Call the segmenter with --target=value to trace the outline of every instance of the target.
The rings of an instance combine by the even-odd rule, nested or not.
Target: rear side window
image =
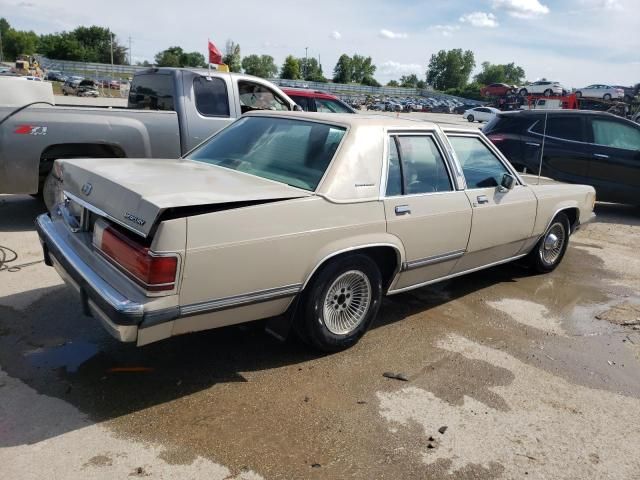
[[[315,98],[316,112],[334,113],[352,113],[350,109],[344,105],[339,102],[334,100],[328,99]]]
[[[492,118],[482,130],[485,134],[498,133],[506,133],[517,134],[521,133],[524,122],[524,120],[517,115],[504,115],[498,114]]]
[[[229,108],[227,88],[224,80],[217,78],[195,77],[193,83],[196,109],[204,116],[220,116],[229,117]]]
[[[585,141],[583,130],[583,123],[581,118],[577,116],[565,115],[549,115],[547,119],[546,131],[546,135],[549,136],[562,139],[576,141]],[[532,128],[532,132],[539,134],[544,134],[545,126],[545,121],[544,117],[541,117]]]
[[[305,111],[313,111],[310,108],[309,102],[309,98],[307,97],[301,96],[289,95],[290,98]]]
[[[174,84],[172,76],[159,74],[148,74],[135,76],[129,94],[129,108],[152,110],[164,110],[175,111],[173,92],[173,88]]]

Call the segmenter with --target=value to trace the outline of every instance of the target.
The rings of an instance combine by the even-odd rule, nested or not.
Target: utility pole
[[[305,57],[304,76],[305,81],[307,77],[308,63],[308,47],[305,47]]]
[[[132,49],[131,44],[132,46],[132,41],[131,36],[128,37],[129,43],[129,65],[132,65]]]
[[[0,62],[2,62],[4,61],[3,52],[2,35],[1,29],[0,31]]]

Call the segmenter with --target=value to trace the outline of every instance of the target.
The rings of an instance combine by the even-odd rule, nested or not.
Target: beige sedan
[[[259,112],[248,114],[207,140],[181,159],[60,159],[55,166],[66,197],[51,215],[41,215],[36,221],[46,260],[78,291],[86,313],[93,315],[119,340],[143,345],[176,335],[278,316],[288,320],[296,333],[313,347],[332,352],[355,344],[374,321],[383,297],[525,257],[536,272],[550,272],[559,264],[567,248],[570,234],[591,218],[596,194],[591,186],[557,184],[528,185],[478,129],[442,128],[434,124],[380,116],[291,112]]]

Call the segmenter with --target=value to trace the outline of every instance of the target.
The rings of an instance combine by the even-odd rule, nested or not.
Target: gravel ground
[[[0,271],[0,461],[4,478],[123,478],[128,477],[234,479],[348,478],[512,479],[638,479],[640,434],[640,331],[636,330],[640,303],[640,208],[599,204],[597,220],[575,234],[563,263],[553,274],[532,276],[520,265],[507,265],[386,299],[377,324],[354,349],[320,357],[295,344],[282,344],[255,327],[234,327],[180,337],[141,348],[116,343],[92,318],[83,317],[77,300],[52,269],[38,262],[13,271]],[[32,218],[44,208],[29,196],[0,196],[0,244],[20,254],[9,266],[41,261],[40,249]],[[408,382],[382,376],[384,372],[403,373]]]

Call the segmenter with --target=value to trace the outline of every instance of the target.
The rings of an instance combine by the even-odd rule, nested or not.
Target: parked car
[[[51,208],[58,184],[50,169],[55,158],[84,157],[149,157],[176,158],[190,150],[219,129],[229,124],[243,113],[256,109],[291,110],[298,108],[292,100],[272,83],[259,78],[241,74],[192,69],[156,68],[136,72],[130,89],[127,109],[88,109],[83,107],[34,105],[23,104],[19,107],[0,107],[0,118],[6,119],[0,126],[0,138],[3,138],[0,153],[0,193],[42,193],[46,183],[44,201]],[[74,80],[68,80],[62,88],[71,88],[67,85]],[[24,126],[34,127],[27,131]]]
[[[587,184],[595,187],[599,200],[640,205],[640,124],[603,112],[576,110],[532,111],[501,113],[483,129],[487,135],[518,170],[537,173],[540,166],[543,175],[563,182]],[[543,137],[545,149],[542,153]]]
[[[61,88],[63,95],[76,95],[77,90],[79,83],[85,79],[82,77],[72,76],[67,78],[67,79],[63,84]]]
[[[640,82],[634,86],[626,86],[614,85],[613,88],[618,88],[623,90],[624,94],[623,100],[628,103],[631,103],[634,98],[640,93]]]
[[[575,93],[576,97],[581,98],[581,97],[592,98],[600,98],[605,100],[620,99],[624,99],[624,91],[622,88],[618,88],[602,84],[594,84],[583,88],[577,89]]]
[[[464,112],[477,106],[477,104],[464,104],[456,106],[453,110],[453,113],[460,114],[464,114]]]
[[[544,80],[534,82],[520,88],[518,93],[522,96],[526,96],[532,94],[542,94],[546,96],[559,95],[563,95],[567,90],[558,82],[548,81]]]
[[[464,111],[463,118],[466,119],[470,122],[487,122],[494,118],[496,114],[501,111],[493,107],[475,107]]]
[[[442,105],[437,105],[432,107],[431,110],[432,113],[452,113],[452,107],[446,104],[440,104]]]
[[[80,81],[75,89],[75,94],[80,97],[98,97],[99,93],[98,88],[95,81],[89,79],[85,79]]]
[[[569,185],[526,185],[500,153],[477,129],[442,129],[432,123],[344,114],[252,112],[214,135],[182,159],[167,160],[141,159],[60,159],[54,168],[61,170],[66,199],[52,214],[39,215],[36,226],[44,249],[44,257],[79,294],[83,306],[118,340],[143,345],[177,335],[286,314],[298,336],[319,350],[334,351],[350,347],[358,341],[374,321],[384,295],[392,295],[491,266],[525,257],[536,272],[551,272],[562,261],[571,233],[591,218],[595,195],[592,187]]]
[[[45,80],[63,82],[67,79],[67,76],[58,71],[52,70],[50,70],[46,73]]]
[[[356,113],[355,110],[337,97],[328,93],[322,91],[307,89],[285,87],[281,90],[286,94],[305,111],[331,113]]]
[[[495,97],[504,96],[513,93],[517,92],[517,87],[501,83],[495,83],[482,87],[480,90],[480,94],[484,97],[488,97],[490,96]]]

